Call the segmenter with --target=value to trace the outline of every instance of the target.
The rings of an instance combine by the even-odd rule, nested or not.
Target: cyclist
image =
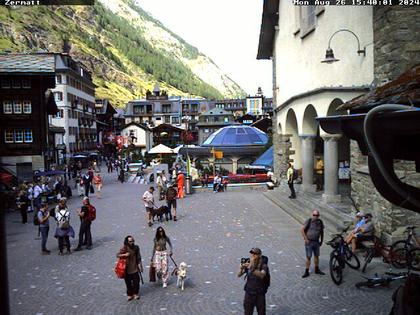
[[[320,247],[322,244],[324,236],[324,225],[321,219],[319,219],[320,214],[318,210],[312,210],[312,218],[307,219],[301,229],[301,233],[303,237],[305,242],[306,262],[306,268],[302,278],[305,278],[309,276],[309,269],[311,261],[312,253],[314,256],[314,262],[315,268],[314,272],[320,275],[324,275],[326,274],[319,269],[319,263]]]

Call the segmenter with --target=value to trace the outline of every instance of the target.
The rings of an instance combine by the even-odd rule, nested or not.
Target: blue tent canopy
[[[273,146],[272,146],[266,151],[251,164],[251,166],[263,166],[268,168],[268,167],[272,168],[273,166]]]

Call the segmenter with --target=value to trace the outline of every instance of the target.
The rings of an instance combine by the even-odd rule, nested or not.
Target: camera
[[[250,258],[241,258],[241,265],[243,265],[247,263],[250,263]]]

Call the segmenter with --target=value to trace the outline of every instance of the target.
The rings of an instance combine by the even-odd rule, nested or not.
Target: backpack
[[[298,171],[299,170],[293,169],[293,174],[292,178],[293,180],[297,180],[299,176]]]
[[[70,226],[70,222],[69,224],[70,218],[70,216],[68,211],[64,209],[62,209],[57,212],[57,216],[58,226],[60,229],[68,229]]]
[[[271,278],[269,269],[268,264],[268,257],[263,255],[262,256],[262,262],[267,265],[267,273],[263,280],[264,281],[264,285],[265,293],[266,293],[270,285],[270,282]]]
[[[91,222],[95,220],[96,218],[96,208],[94,206],[90,205],[88,205],[88,210],[89,208],[88,212],[87,219]]]

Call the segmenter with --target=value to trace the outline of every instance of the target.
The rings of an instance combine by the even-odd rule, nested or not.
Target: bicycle
[[[334,249],[330,254],[329,266],[330,274],[332,281],[337,285],[341,285],[343,278],[343,270],[346,264],[353,269],[360,269],[360,262],[357,256],[353,253],[348,245],[345,241],[343,235],[348,229],[348,227],[339,234],[335,234],[332,240],[326,243]]]
[[[407,262],[409,269],[416,271],[420,271],[420,247],[415,247],[417,248],[413,248],[408,252],[407,257]]]
[[[405,252],[397,251],[393,251],[392,246],[387,246],[383,245],[379,238],[375,237],[372,241],[365,241],[361,242],[362,246],[367,249],[365,256],[364,261],[362,268],[362,272],[365,272],[368,264],[372,261],[373,257],[382,256],[384,263],[388,263],[394,267],[399,269],[407,267],[407,255]]]
[[[415,231],[416,227],[414,226],[410,226],[406,228],[407,237],[405,240],[401,240],[396,242],[391,245],[391,249],[400,260],[397,264],[397,268],[405,268],[411,258],[410,255],[410,251],[420,247],[420,241],[417,239]]]
[[[366,287],[371,288],[380,286],[383,287],[389,287],[389,284],[394,281],[408,278],[409,272],[395,273],[390,272],[386,272],[384,276],[378,276],[378,274],[374,274],[376,275],[372,277],[361,276],[367,280],[368,281],[359,282],[355,284],[356,288]]]

